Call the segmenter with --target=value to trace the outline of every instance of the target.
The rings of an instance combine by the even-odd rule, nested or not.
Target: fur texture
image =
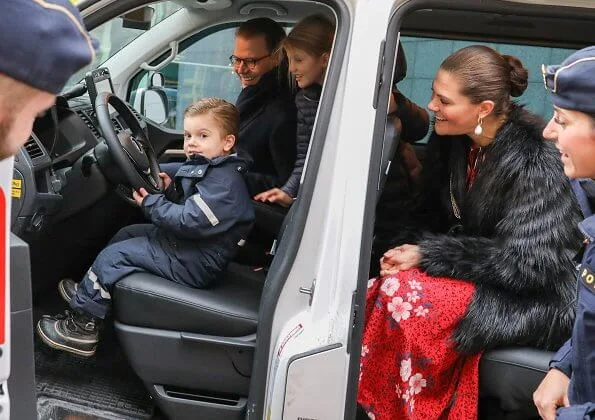
[[[419,243],[422,254],[421,268],[430,275],[457,278],[475,283],[477,287],[471,303],[459,324],[453,338],[461,352],[469,354],[504,345],[525,345],[554,350],[570,336],[574,314],[574,302],[576,287],[574,258],[583,241],[576,225],[581,220],[579,208],[563,171],[559,155],[553,144],[542,139],[543,120],[514,105],[509,119],[500,129],[492,143],[483,149],[484,158],[480,158],[476,180],[468,192],[466,186],[467,156],[471,141],[465,136],[447,138],[432,134],[426,163],[426,204],[436,211],[426,214],[435,230],[449,233],[424,235]],[[450,190],[461,213],[461,221],[454,216]]]

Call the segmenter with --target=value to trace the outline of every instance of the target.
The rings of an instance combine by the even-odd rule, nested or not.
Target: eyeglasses
[[[234,55],[230,55],[229,59],[231,66],[235,67],[239,67],[243,62],[249,69],[253,70],[258,62],[272,55],[268,54],[264,56],[259,58],[240,58]]]

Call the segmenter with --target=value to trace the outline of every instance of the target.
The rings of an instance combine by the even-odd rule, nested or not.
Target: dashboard
[[[15,157],[12,187],[12,232],[27,238],[44,230],[49,221],[56,222],[72,215],[97,201],[108,191],[109,186],[106,178],[103,174],[95,155],[95,148],[103,141],[94,110],[88,98],[76,98],[68,101],[59,95],[56,104],[42,116],[36,119],[31,136]],[[127,128],[125,122],[114,112],[111,117],[116,133]],[[137,117],[141,119],[140,115],[134,111]]]

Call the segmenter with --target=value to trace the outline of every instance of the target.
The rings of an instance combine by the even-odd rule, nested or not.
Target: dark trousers
[[[173,280],[176,276],[171,271],[171,265],[168,256],[156,247],[149,239],[150,235],[157,227],[151,224],[139,224],[124,227],[111,239],[107,247],[100,252],[91,267],[80,282],[76,295],[69,304],[73,310],[104,319],[111,308],[111,293],[115,284],[124,277],[136,272],[147,272]]]

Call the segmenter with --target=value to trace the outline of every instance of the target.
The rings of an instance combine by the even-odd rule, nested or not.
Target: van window
[[[180,46],[180,51],[173,61],[160,70],[165,79],[165,89],[168,100],[169,110],[169,116],[164,125],[170,128],[177,129],[183,129],[183,111],[194,99],[206,97],[220,97],[234,104],[242,86],[233,71],[229,63],[229,57],[233,51],[236,26],[216,30],[207,35],[199,34],[183,42]],[[130,103],[134,103],[134,97],[137,89],[147,87],[147,71],[142,71],[132,79],[131,86]]]
[[[407,77],[397,85],[400,91],[407,97],[422,107],[426,107],[431,97],[431,85],[436,72],[443,60],[452,53],[466,46],[481,44],[493,48],[501,53],[518,57],[529,72],[529,84],[522,96],[515,98],[517,102],[525,105],[530,110],[540,115],[546,119],[550,119],[553,113],[550,98],[544,88],[541,70],[541,64],[559,63],[576,50],[534,46],[452,40],[402,36],[401,39],[407,60]],[[428,135],[417,143],[427,143],[429,136]]]
[[[234,49],[235,33],[240,23],[231,26],[227,25],[209,29],[196,34],[180,43],[179,52],[173,61],[160,70],[165,79],[165,90],[168,98],[169,116],[164,125],[170,128],[179,130],[183,129],[183,113],[186,107],[194,100],[206,97],[219,97],[234,104],[241,90],[240,81],[230,65],[229,59]],[[130,85],[130,92],[129,103],[133,103],[137,89],[148,87],[148,72],[143,70],[132,78]],[[291,27],[282,23],[287,33]]]

